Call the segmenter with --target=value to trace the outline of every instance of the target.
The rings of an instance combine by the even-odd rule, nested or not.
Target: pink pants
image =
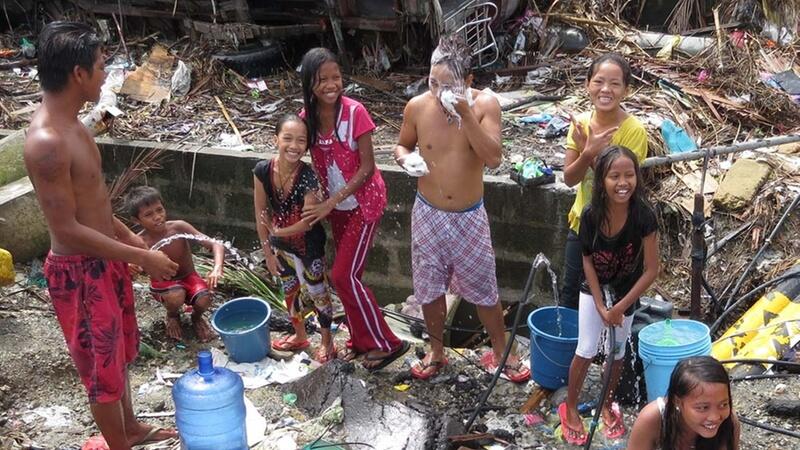
[[[331,271],[331,282],[344,307],[351,337],[347,346],[360,353],[375,350],[390,351],[398,348],[402,343],[394,334],[387,324],[370,289],[365,286],[361,280],[364,270],[367,255],[379,222],[365,223],[359,207],[353,210],[347,211],[333,210],[329,216],[335,247],[335,257]]]

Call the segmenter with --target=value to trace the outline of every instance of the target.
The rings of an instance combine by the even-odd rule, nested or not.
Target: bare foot
[[[182,340],[182,333],[181,328],[180,315],[172,315],[168,314],[165,319],[166,327],[167,336],[178,341]]]
[[[137,421],[137,426],[132,430],[127,430],[127,440],[131,446],[137,446],[162,441],[169,439],[178,437],[177,431],[173,429],[167,429],[155,426],[147,425]]]
[[[193,326],[198,339],[201,342],[208,342],[214,335],[214,334],[205,318],[204,318],[202,314],[192,314],[192,320]]]
[[[356,359],[361,355],[351,348],[347,347],[336,355],[341,360],[348,362],[354,361]]]
[[[317,350],[315,354],[315,360],[323,364],[337,358],[337,354],[335,346],[332,343],[328,345],[320,345]]]

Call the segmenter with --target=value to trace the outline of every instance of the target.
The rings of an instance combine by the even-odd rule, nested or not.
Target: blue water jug
[[[248,450],[245,425],[244,385],[241,376],[223,367],[213,367],[211,352],[203,350],[198,353],[198,368],[190,370],[177,380],[173,387],[172,394],[176,409],[175,417],[181,443],[181,450]]]

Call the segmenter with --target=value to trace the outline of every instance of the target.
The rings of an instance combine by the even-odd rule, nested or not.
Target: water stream
[[[223,241],[219,239],[211,238],[207,236],[198,234],[183,233],[179,233],[165,238],[155,243],[151,248],[151,250],[158,250],[171,243],[180,239],[184,239],[199,242],[208,242],[222,245],[224,248],[226,253],[233,257],[234,261],[252,271],[256,268],[252,261],[246,256],[242,255],[238,249],[232,246],[231,241]]]

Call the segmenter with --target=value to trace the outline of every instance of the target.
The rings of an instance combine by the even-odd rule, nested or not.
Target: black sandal
[[[367,361],[380,361],[380,363],[372,367],[364,367],[371,372],[381,370],[396,360],[407,352],[410,348],[410,344],[406,341],[401,341],[401,345],[390,353],[381,357],[367,355],[363,358]]]

